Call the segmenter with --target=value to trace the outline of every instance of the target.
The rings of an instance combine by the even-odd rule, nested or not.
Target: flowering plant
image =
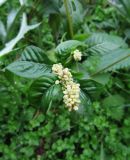
[[[18,60],[7,66],[7,70],[11,71],[17,75],[25,78],[32,79],[29,85],[29,91],[28,95],[33,103],[47,111],[53,106],[55,106],[58,104],[63,104],[70,111],[74,110],[80,113],[83,113],[91,103],[90,96],[94,86],[97,90],[99,84],[104,85],[109,82],[110,74],[103,72],[112,71],[116,68],[118,69],[126,66],[126,64],[121,62],[124,58],[129,56],[129,49],[120,49],[121,46],[118,44],[113,44],[113,50],[112,54],[116,55],[113,59],[111,54],[106,54],[102,55],[104,51],[108,52],[110,50],[107,45],[99,45],[91,46],[98,42],[94,41],[95,36],[97,41],[99,35],[101,42],[101,35],[102,35],[102,39],[105,43],[110,45],[111,41],[116,41],[123,42],[124,48],[126,45],[121,38],[117,37],[112,37],[106,34],[95,34],[89,38],[85,41],[71,40],[60,43],[56,48],[55,51],[50,52],[46,52],[39,48],[34,46],[29,46],[24,49],[21,56]],[[123,51],[124,54],[120,56]]]
[[[62,103],[69,111],[75,110],[80,112],[83,108],[84,103],[89,104],[90,102],[85,92],[82,91],[82,88],[80,88],[80,84],[79,79],[78,77],[82,77],[83,76],[78,76],[79,70],[79,66],[78,61],[82,61],[81,60],[83,53],[77,49],[75,48],[81,46],[81,50],[83,48],[84,44],[79,41],[73,41],[73,45],[77,44],[76,45],[73,49],[73,51],[71,51],[71,48],[66,48],[70,50],[65,52],[66,53],[65,57],[60,58],[60,53],[59,48],[61,44],[56,48],[55,56],[56,60],[53,60],[49,58],[49,56],[44,53],[44,51],[39,48],[34,46],[30,46],[26,48],[25,49],[22,54],[21,58],[7,67],[8,70],[14,73],[19,76],[26,78],[32,79],[33,80],[30,85],[29,93],[29,97],[31,98],[34,103],[35,100],[36,104],[42,108],[43,106],[45,110],[46,110],[52,106],[53,101],[53,105],[58,103]],[[70,54],[67,58],[65,62],[64,59],[68,53],[69,52]],[[61,63],[58,62],[61,61]]]

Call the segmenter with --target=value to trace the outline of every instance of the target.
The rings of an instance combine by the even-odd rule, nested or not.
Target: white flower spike
[[[59,80],[57,80],[56,79],[55,84],[57,84],[61,83],[62,85],[63,95],[64,93],[63,100],[64,102],[66,107],[67,107],[69,111],[76,110],[78,110],[78,107],[80,103],[79,94],[80,96],[80,86],[79,84],[74,82],[72,76],[72,75],[68,68],[62,68],[64,67],[60,64],[54,64],[52,68],[52,72],[58,76]]]

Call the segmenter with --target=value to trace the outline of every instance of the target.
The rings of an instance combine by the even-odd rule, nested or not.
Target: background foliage
[[[69,1],[69,8],[71,19],[73,23],[69,26],[65,8],[64,1],[55,0],[19,1],[12,0],[0,4],[0,71],[0,160],[62,160],[130,160],[130,97],[130,77],[129,72],[130,58],[129,45],[130,33],[129,29],[130,23],[130,0],[116,0],[112,1],[102,0],[81,0]],[[60,86],[54,84],[56,77],[50,73],[52,63],[61,62],[72,70],[74,78],[80,83],[83,92],[81,96],[83,105],[79,112],[68,112],[61,101],[62,97]],[[83,52],[83,61],[80,63],[73,62],[70,52],[77,48]]]

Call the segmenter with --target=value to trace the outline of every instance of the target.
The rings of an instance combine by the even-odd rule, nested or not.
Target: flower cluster
[[[68,68],[62,68],[64,67],[60,64],[54,64],[52,68],[53,73],[57,75],[59,79],[58,81],[57,79],[55,83],[57,84],[61,83],[62,85],[63,92],[64,96],[63,95],[63,100],[66,106],[69,110],[69,111],[74,110],[78,110],[78,107],[80,103],[79,94],[80,96],[80,85],[74,82],[72,76],[72,75]]]
[[[82,54],[77,48],[75,51],[74,49],[73,56],[74,60],[77,61],[81,61],[82,55]]]

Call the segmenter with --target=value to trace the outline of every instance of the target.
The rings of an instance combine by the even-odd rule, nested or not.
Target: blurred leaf
[[[0,21],[0,38],[2,41],[3,42],[4,42],[6,35],[7,35],[5,27],[2,21]]]
[[[0,0],[0,6],[1,6],[8,0]]]
[[[130,29],[126,29],[125,32],[126,39],[130,39]]]
[[[103,105],[108,107],[117,106],[122,106],[124,104],[125,100],[123,97],[117,94],[118,95],[113,95],[108,97],[104,99],[103,104]]]
[[[97,82],[103,84],[101,85],[106,85],[108,83],[110,79],[110,74],[108,73],[102,73],[104,74],[99,74],[91,77],[89,78]]]
[[[69,41],[62,42],[56,47],[56,51],[58,54],[62,54],[62,53],[70,51],[78,47],[79,46],[84,46],[85,44],[84,43],[77,40],[67,40]]]
[[[27,46],[22,53],[20,60],[23,61],[29,61],[39,63],[48,63],[46,64],[50,63],[50,62],[47,56],[43,50],[35,46]]]
[[[6,42],[9,41],[12,37],[14,33],[13,31],[16,30],[16,25],[17,27],[16,22],[18,19],[19,21],[20,16],[23,11],[25,7],[26,6],[22,6],[17,10],[10,10],[12,11],[8,14],[7,21],[7,31]]]
[[[129,66],[130,62],[130,49],[116,49],[118,50],[114,50],[113,52],[106,54],[101,57],[100,62],[97,67],[97,72],[109,71],[113,71],[118,69],[127,68]]]
[[[76,112],[80,114],[85,115],[87,111],[87,109],[88,111],[91,103],[89,96],[85,94],[85,92],[81,90],[80,93],[80,100],[81,102],[79,108]]]
[[[122,117],[124,113],[123,106],[125,102],[125,99],[121,96],[117,94],[116,95],[112,95],[108,97],[103,100],[103,105],[107,110],[107,114],[111,117],[118,120],[122,118],[120,117]]]
[[[56,1],[50,0],[44,0],[43,4],[44,8],[44,10],[45,14],[49,15],[50,14],[54,14],[59,12],[59,0],[54,0]]]
[[[105,33],[93,33],[95,34],[91,34],[93,35],[91,36],[86,40],[86,44],[88,44],[90,48],[87,49],[93,53],[98,54],[98,53],[102,55],[107,54],[107,53],[112,51],[116,49],[124,47],[125,49],[127,46],[127,45],[122,38],[118,37],[119,36],[109,35]]]
[[[58,38],[59,30],[61,22],[61,16],[58,14],[50,14],[49,19],[49,24],[52,30],[52,33],[54,37],[56,42],[57,42]]]
[[[62,94],[62,90],[60,85],[54,85],[50,87],[45,93],[42,98],[42,105],[44,108],[45,110],[48,106],[50,108],[46,109],[48,110],[52,107],[52,103],[54,107],[56,103],[57,106],[59,101],[60,102],[62,99],[63,95]]]
[[[21,61],[17,61],[13,63],[6,67],[8,70],[19,76],[27,78],[37,78],[45,75],[49,75],[51,72],[51,67],[49,65],[36,63],[35,62]]]
[[[37,103],[35,104],[41,103],[41,99],[42,97],[48,89],[49,88],[53,85],[54,85],[56,78],[54,75],[49,75],[51,76],[42,77],[38,79],[34,80],[34,81],[31,85],[29,89],[29,98],[31,101],[31,103]]]
[[[110,3],[117,9],[121,16],[125,18],[128,22],[129,24],[130,22],[130,1],[128,0],[113,0],[115,1],[109,0]]]
[[[70,61],[71,59],[70,55],[71,57],[71,51],[72,51],[78,47],[83,47],[84,46],[85,48],[85,44],[82,42],[75,40],[67,40],[69,41],[61,42],[56,48],[56,53],[58,57],[59,57],[61,61],[63,61],[64,64],[66,60],[66,63]]]

